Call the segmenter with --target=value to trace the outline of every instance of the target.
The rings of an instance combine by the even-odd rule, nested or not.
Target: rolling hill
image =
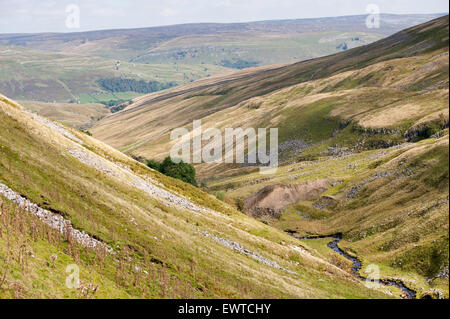
[[[366,15],[323,18],[220,24],[214,23],[192,24],[146,28],[67,33],[21,34],[0,34],[0,45],[10,45],[27,47],[47,51],[68,52],[133,62],[141,62],[155,64],[211,64],[222,65],[228,62],[238,67],[246,62],[264,65],[312,58],[337,52],[342,49],[344,42],[349,47],[359,46],[406,28],[435,18],[443,14],[415,15],[404,15],[382,14],[380,18],[380,28],[368,29],[365,24]]]
[[[368,29],[365,25],[366,16],[354,16],[331,18],[270,21],[230,24],[194,24],[125,30],[107,30],[71,33],[19,34],[0,34],[0,92],[13,99],[65,103],[102,103],[109,106],[115,106],[144,94],[160,90],[171,86],[187,84],[196,80],[237,69],[316,58],[373,42],[404,28],[432,19],[435,15],[381,15],[380,28]],[[47,115],[52,110],[45,110]],[[102,83],[111,84],[106,87]]]
[[[297,63],[257,68],[198,81],[189,85],[140,97],[126,109],[102,119],[93,129],[94,136],[127,153],[150,159],[163,159],[176,141],[170,141],[170,131],[178,126],[192,129],[192,120],[201,119],[204,128],[215,127],[222,130],[227,127],[279,127],[281,167],[273,176],[261,176],[257,167],[232,164],[203,163],[196,166],[204,190],[257,219],[300,238],[343,234],[342,246],[359,258],[364,266],[376,264],[384,276],[400,278],[421,295],[448,297],[448,169],[449,165],[448,146],[449,100],[448,15],[402,31],[380,41],[333,55]],[[312,245],[325,256],[328,250],[326,238],[303,242]]]
[[[212,75],[227,72],[227,68],[211,65],[183,65],[139,64],[102,58],[71,53],[57,53],[37,50],[16,46],[0,46],[0,92],[6,95],[19,100],[37,100],[42,102],[105,103],[112,101],[130,100],[143,94],[152,91],[140,92],[132,88],[114,91],[104,87],[98,82],[105,79],[132,79],[138,81],[153,81],[166,85],[170,83],[174,85],[186,84],[198,79]]]

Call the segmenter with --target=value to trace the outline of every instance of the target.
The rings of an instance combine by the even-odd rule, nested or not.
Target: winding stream
[[[331,249],[352,262],[353,266],[352,267],[353,274],[361,281],[365,281],[368,279],[361,275],[360,272],[362,265],[361,261],[345,252],[339,248],[338,244],[342,239],[342,234],[337,234],[326,236],[300,237],[296,237],[293,233],[288,231],[289,234],[295,238],[301,240],[307,240],[318,239],[331,238],[333,239],[327,246]],[[405,285],[401,280],[395,279],[380,279],[379,283],[386,286],[394,286],[401,289],[405,294],[407,299],[416,299],[416,292]]]

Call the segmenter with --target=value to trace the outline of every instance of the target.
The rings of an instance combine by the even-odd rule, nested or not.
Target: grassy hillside
[[[190,127],[193,119],[202,119],[203,128],[250,127],[279,127],[282,166],[273,176],[261,176],[257,167],[202,163],[196,167],[205,190],[252,216],[251,207],[246,207],[246,199],[260,192],[292,188],[326,179],[332,185],[322,194],[284,206],[283,210],[269,218],[263,215],[263,221],[269,225],[302,236],[343,234],[342,247],[360,258],[364,266],[376,263],[384,277],[400,278],[418,292],[418,296],[448,296],[448,124],[449,120],[448,105],[448,16],[403,31],[378,42],[331,56],[298,63],[243,71],[142,97],[126,109],[103,119],[93,129],[94,135],[123,151],[148,158],[164,158],[175,141],[170,141],[169,132],[176,127]],[[305,241],[330,261],[326,240]]]
[[[2,298],[195,298],[281,298],[382,298],[399,296],[399,291],[395,289],[370,290],[348,273],[346,268],[340,268],[327,260],[314,248],[300,243],[286,234],[246,216],[194,187],[161,175],[106,145],[78,131],[27,112],[19,105],[0,95],[0,267],[1,271],[0,294]],[[81,284],[78,289],[67,288],[66,281],[73,270],[74,264],[79,268]]]
[[[329,145],[316,143],[338,141],[350,147],[372,147],[376,145],[376,136],[364,141],[363,146],[358,140],[360,134],[352,133],[382,127],[399,133],[390,143],[399,142],[405,132],[438,120],[441,115],[448,119],[447,101],[448,93],[448,16],[401,32],[381,41],[342,53],[309,61],[273,67],[264,67],[254,70],[247,70],[203,80],[189,85],[142,97],[121,112],[108,116],[98,123],[93,130],[95,136],[119,149],[149,158],[154,157],[160,159],[167,155],[170,149],[169,133],[171,129],[185,125],[189,127],[194,119],[202,119],[204,127],[279,127],[281,142],[298,141],[316,146],[311,152]],[[341,133],[330,141],[336,131]]]
[[[148,64],[144,65],[122,61],[118,65],[116,60],[102,58],[83,55],[76,55],[72,52],[68,53],[53,53],[15,46],[0,46],[0,92],[15,99],[26,100],[36,100],[46,102],[66,102],[95,103],[108,102],[112,100],[129,100],[143,94],[134,92],[121,92],[111,93],[99,85],[98,81],[107,78],[121,78],[160,82],[164,84],[173,82],[177,84],[185,84],[198,79],[219,73],[227,72],[227,68],[209,65],[198,66],[177,64]]]
[[[50,119],[56,120],[73,127],[80,129],[89,129],[93,124],[95,122],[107,115],[110,114],[110,110],[105,105],[97,103],[76,104],[74,103],[48,103],[36,101],[21,101],[21,105],[32,112],[36,112]]]
[[[263,216],[262,220],[269,225],[302,236],[324,235],[338,233],[344,233],[344,241],[340,244],[348,251],[352,252],[362,260],[364,265],[375,264],[380,267],[382,276],[387,277],[401,278],[422,295],[428,294],[437,297],[436,289],[448,298],[448,220],[449,216],[448,189],[449,176],[448,129],[446,129],[440,138],[425,139],[417,143],[409,143],[393,147],[335,156],[321,156],[314,160],[303,161],[281,167],[277,173],[269,178],[261,176],[257,171],[246,174],[242,172],[232,177],[208,179],[205,184],[211,194],[220,194],[225,201],[241,208],[244,200],[269,185],[284,185],[303,184],[325,179],[330,180],[330,187],[320,194],[284,207],[281,211],[279,217]],[[327,252],[326,245],[329,241],[317,240],[317,245]],[[313,241],[304,241],[309,245]]]

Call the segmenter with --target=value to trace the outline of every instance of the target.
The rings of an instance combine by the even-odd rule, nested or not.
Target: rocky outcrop
[[[312,208],[323,210],[334,207],[339,203],[333,197],[329,196],[321,196],[312,206]]]
[[[368,128],[357,125],[353,127],[353,130],[358,132],[372,135],[379,135],[377,134],[386,135],[401,135],[401,134],[400,130],[396,129],[390,129],[382,127],[380,128]]]
[[[390,177],[399,178],[407,176],[410,176],[414,174],[414,171],[409,168],[407,168],[400,171],[384,171],[378,172],[367,178],[352,186],[348,193],[346,194],[346,198],[349,200],[356,198],[360,192],[365,186],[367,184],[381,178],[388,178]]]
[[[93,248],[101,248],[111,253],[114,251],[110,247],[82,231],[75,229],[72,225],[70,221],[57,214],[41,208],[38,205],[31,202],[0,182],[0,195],[13,202],[38,218],[45,224],[71,239],[86,247]]]
[[[407,141],[416,141],[422,139],[433,137],[439,138],[443,135],[442,130],[443,130],[449,127],[449,119],[443,119],[439,122],[434,122],[425,123],[415,127],[411,128],[402,135],[409,140]],[[436,132],[434,131],[439,130]]]
[[[75,136],[70,132],[61,126],[61,125],[54,121],[52,121],[46,118],[34,113],[30,113],[34,120],[35,120],[43,124],[54,131],[56,131],[75,142],[76,142],[82,145],[82,144],[85,143]]]
[[[280,184],[270,185],[262,189],[255,194],[251,196],[244,201],[244,207],[248,214],[255,218],[279,218],[283,208],[289,205],[294,204],[301,200],[310,200],[318,196],[332,186],[333,180],[327,179],[321,179],[323,180],[310,181],[302,183]]]
[[[289,273],[296,274],[296,273],[285,268],[281,266],[276,262],[262,256],[247,249],[243,247],[238,243],[229,240],[215,235],[213,235],[207,232],[202,232],[202,235],[213,239],[220,244],[224,246],[234,250],[250,257],[256,260],[273,268],[282,270]]]

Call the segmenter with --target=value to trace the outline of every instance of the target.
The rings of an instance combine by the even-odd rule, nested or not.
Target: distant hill
[[[136,29],[108,30],[73,33],[13,34],[0,34],[0,92],[14,99],[48,102],[77,103],[102,103],[111,107],[144,94],[175,85],[187,84],[196,80],[232,70],[311,59],[347,50],[373,42],[402,29],[431,19],[439,15],[381,15],[380,29],[368,29],[365,24],[366,15],[329,18],[289,20],[226,24],[192,24]],[[100,83],[113,83],[114,90],[110,90]],[[126,86],[130,87],[129,91],[122,90]],[[133,81],[138,84],[130,86]]]
[[[107,30],[72,33],[12,34],[0,34],[0,45],[22,46],[47,51],[77,53],[127,61],[163,64],[173,63],[186,64],[212,64],[221,65],[230,61],[245,61],[262,65],[302,60],[339,52],[345,42],[348,48],[369,43],[408,27],[422,23],[442,15],[443,14],[404,15],[382,14],[380,20],[380,29],[368,29],[365,24],[366,15],[323,18],[222,24],[214,23],[190,24],[136,29]]]
[[[89,56],[70,53],[58,53],[38,50],[16,46],[0,46],[0,92],[17,99],[24,100],[35,100],[46,102],[97,103],[120,102],[124,100],[129,100],[140,95],[158,90],[158,85],[153,85],[154,89],[145,91],[130,87],[130,91],[120,90],[108,90],[101,85],[101,81],[114,78],[118,81],[141,81],[156,83],[161,87],[172,85],[186,84],[198,79],[227,71],[227,68],[213,65],[153,65],[132,63],[93,56]]]

